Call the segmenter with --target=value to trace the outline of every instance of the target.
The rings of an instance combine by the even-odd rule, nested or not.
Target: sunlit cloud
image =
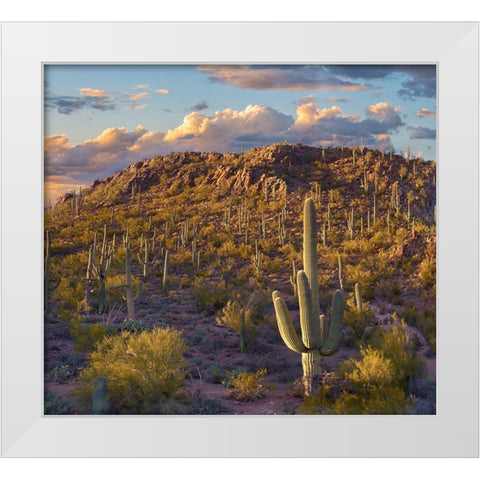
[[[91,88],[80,88],[79,90],[81,95],[88,97],[97,98],[105,97],[109,95],[108,91]]]
[[[239,88],[259,90],[277,90],[306,91],[310,90],[321,91],[345,91],[352,92],[369,89],[371,87],[363,83],[354,82],[329,73],[321,66],[229,66],[200,66],[199,70],[207,72],[211,81],[233,85]]]
[[[146,89],[150,87],[150,85],[148,84],[140,84],[135,86],[134,85],[133,89]]]
[[[388,143],[390,142],[390,138],[388,135],[384,134],[378,134],[376,137],[377,144],[378,143]]]
[[[311,125],[321,119],[327,118],[331,118],[337,116],[342,113],[341,108],[335,105],[329,108],[318,109],[316,104],[312,102],[307,104],[299,105],[296,110],[297,114],[297,118],[295,121],[295,125]]]
[[[169,92],[169,90],[165,89],[156,89],[155,92],[163,95],[167,95]]]
[[[424,117],[431,117],[436,116],[436,110],[429,110],[426,108],[422,108],[417,112],[417,116]]]
[[[150,95],[150,93],[146,92],[140,92],[142,93],[134,94],[130,94],[128,100],[130,102],[135,102],[141,99],[148,98]]]
[[[380,121],[384,121],[392,118],[393,117],[398,117],[399,112],[399,108],[395,106],[391,105],[386,102],[381,102],[370,106],[365,109],[367,117],[374,117]]]

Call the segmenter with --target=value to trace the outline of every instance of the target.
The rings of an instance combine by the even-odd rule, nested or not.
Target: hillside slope
[[[87,411],[69,395],[77,386],[78,373],[88,365],[88,355],[104,335],[116,335],[123,330],[140,331],[163,325],[181,331],[186,343],[188,367],[186,391],[195,393],[206,410],[222,405],[235,413],[295,413],[302,400],[287,393],[301,372],[301,359],[284,345],[277,331],[271,300],[272,290],[281,290],[296,322],[298,306],[290,280],[293,266],[302,269],[302,220],[304,199],[310,195],[316,204],[320,305],[328,318],[333,291],[342,286],[349,312],[355,311],[354,287],[358,282],[368,313],[360,321],[350,312],[346,318],[346,343],[337,355],[325,359],[324,370],[331,373],[344,359],[359,358],[362,346],[375,343],[375,331],[406,320],[406,331],[426,369],[422,378],[435,381],[435,257],[436,245],[435,208],[436,202],[435,163],[358,148],[316,148],[300,145],[278,144],[238,154],[195,152],[174,153],[140,161],[82,191],[66,195],[45,215],[45,228],[50,239],[48,293],[45,327],[47,387],[69,399],[70,412]],[[277,388],[264,391],[264,399],[247,404],[227,398],[229,379],[242,370],[253,373],[266,369],[265,382]],[[240,348],[238,331],[215,320],[224,317],[229,301],[249,312],[246,348]],[[405,391],[406,396],[416,393],[416,408],[432,411],[431,384],[423,396],[410,385]],[[122,240],[128,231],[131,280],[126,277],[126,252]],[[165,407],[159,413],[178,413],[179,407]],[[89,249],[97,269],[89,270]],[[127,310],[127,298],[134,311],[134,317]],[[163,277],[167,253],[167,277]]]

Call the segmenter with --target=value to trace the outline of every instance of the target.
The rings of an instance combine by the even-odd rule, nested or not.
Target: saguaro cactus
[[[329,326],[324,315],[320,315],[316,239],[316,224],[314,202],[309,198],[305,200],[304,213],[303,269],[297,272],[297,283],[300,313],[300,322],[302,333],[301,341],[296,333],[286,304],[278,291],[274,291],[272,295],[276,314],[277,322],[281,336],[288,348],[302,354],[303,380],[305,395],[312,395],[314,378],[320,376],[322,357],[334,354],[340,347],[344,338],[343,324],[344,314],[344,300],[342,291],[338,290],[334,293],[332,315]]]
[[[92,394],[92,406],[93,414],[98,415],[104,414],[106,410],[107,378],[103,376],[98,376],[94,382]]]

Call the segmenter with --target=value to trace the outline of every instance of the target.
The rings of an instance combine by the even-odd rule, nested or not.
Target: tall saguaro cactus
[[[344,300],[342,290],[337,290],[334,295],[331,321],[328,326],[325,315],[320,315],[316,234],[316,223],[314,203],[310,197],[305,200],[304,213],[303,269],[297,272],[297,284],[300,313],[300,322],[302,333],[302,340],[298,338],[286,304],[278,291],[274,291],[272,295],[276,314],[277,322],[281,336],[288,348],[302,354],[303,380],[305,395],[312,395],[314,377],[320,376],[322,358],[333,354],[338,351],[344,339],[343,323],[344,315]]]

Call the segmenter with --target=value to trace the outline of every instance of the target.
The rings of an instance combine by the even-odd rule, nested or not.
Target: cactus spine
[[[305,268],[297,273],[297,279],[302,339],[298,338],[285,302],[278,291],[274,291],[272,295],[279,331],[287,347],[296,352],[302,354],[303,380],[305,395],[311,395],[313,390],[313,381],[320,375],[322,357],[334,354],[340,347],[344,338],[343,326],[344,306],[343,294],[339,289],[334,293],[332,316],[329,328],[324,315],[319,315],[319,297],[316,234],[316,224],[314,202],[310,197],[305,200],[304,217],[303,262]]]

